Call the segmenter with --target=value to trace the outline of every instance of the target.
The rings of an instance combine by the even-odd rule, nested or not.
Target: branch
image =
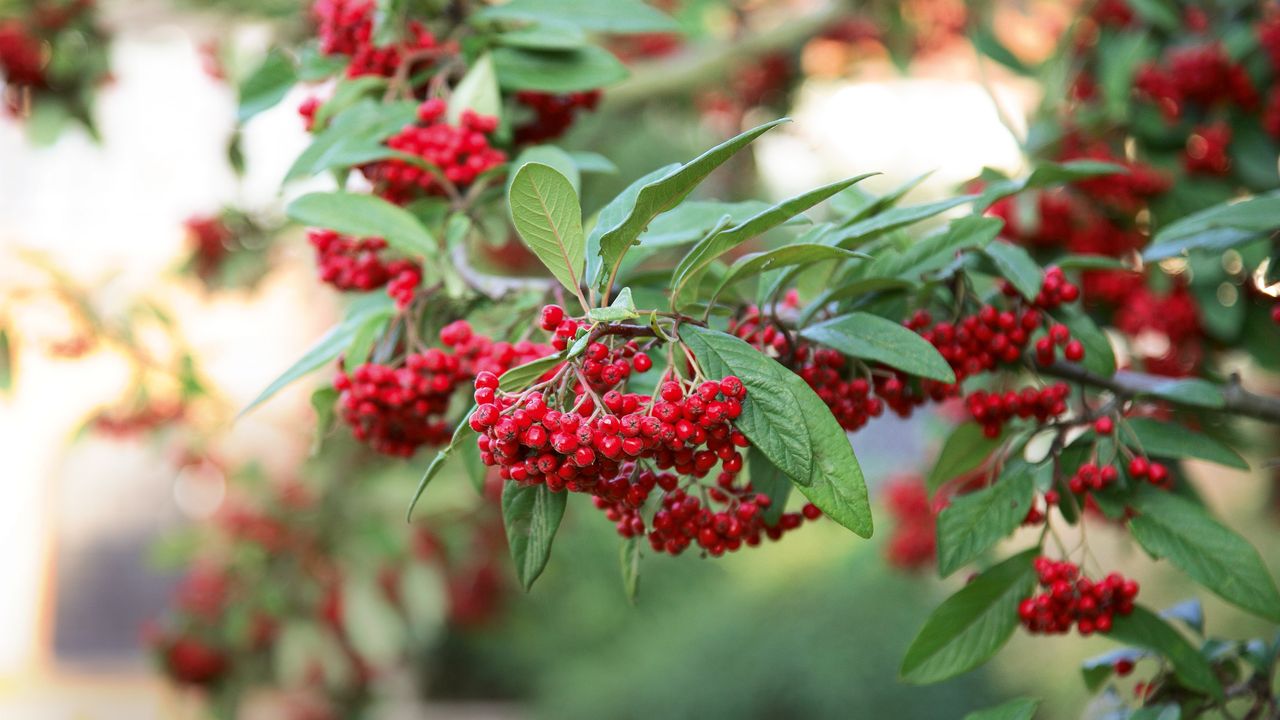
[[[1168,382],[1170,378],[1123,370],[1117,371],[1112,377],[1105,377],[1091,372],[1077,365],[1057,362],[1047,366],[1037,366],[1038,371],[1046,375],[1108,390],[1123,398],[1132,398],[1139,395],[1158,395],[1158,387]],[[1221,411],[1237,415],[1245,416],[1280,425],[1280,399],[1252,393],[1242,387],[1238,373],[1233,373],[1230,382],[1221,388],[1224,401]],[[1201,405],[1188,404],[1161,395],[1161,400],[1191,408],[1204,409]]]

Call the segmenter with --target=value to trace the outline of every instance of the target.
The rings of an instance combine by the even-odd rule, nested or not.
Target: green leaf
[[[336,359],[349,344],[359,329],[371,318],[380,315],[388,317],[394,313],[393,301],[382,292],[363,297],[352,305],[345,319],[330,330],[308,349],[306,353],[272,382],[250,403],[238,413],[237,417],[242,417],[294,381]]]
[[[465,443],[473,443],[477,441],[476,433],[469,425],[470,418],[475,409],[475,405],[462,417],[455,429],[449,445],[438,451],[426,468],[406,511],[406,523],[412,519],[412,513],[428,485],[440,471],[455,451]]]
[[[1052,264],[1064,270],[1123,270],[1128,268],[1123,261],[1112,257],[1099,255],[1071,254],[1057,259]]]
[[[864,277],[870,278],[891,277],[918,280],[924,275],[942,268],[952,262],[959,251],[973,249],[981,249],[994,240],[1004,225],[999,218],[968,216],[953,221],[943,230],[924,237],[908,247],[902,253],[884,253],[867,267]]]
[[[681,165],[674,163],[659,168],[643,176],[632,183],[599,211],[587,241],[587,276],[592,286],[599,286],[608,280],[607,276],[601,277],[601,259],[600,240],[605,231],[623,222],[632,211],[640,191],[649,184],[662,178],[678,169]]]
[[[523,150],[511,165],[512,172],[507,182],[507,192],[510,193],[510,186],[518,169],[529,163],[540,163],[551,167],[568,179],[575,192],[580,192],[581,178],[579,167],[571,155],[559,147],[552,145],[534,145]]]
[[[379,76],[366,75],[353,78],[343,78],[336,83],[332,96],[317,109],[314,118],[314,128],[326,128],[330,119],[368,96],[375,103],[374,94],[384,92],[387,84],[387,79]],[[379,142],[378,147],[382,147]]]
[[[772,250],[744,255],[735,262],[721,280],[716,291],[716,296],[725,288],[734,283],[775,269],[809,264],[834,259],[869,258],[864,254],[815,243],[797,243],[783,246]]]
[[[1018,698],[995,707],[969,713],[964,716],[964,720],[1032,720],[1041,700],[1030,698]]]
[[[391,315],[378,314],[369,318],[357,330],[344,356],[344,361],[347,367],[355,369],[367,361],[376,342],[385,331],[391,320]]]
[[[287,215],[296,221],[310,226],[330,229],[343,234],[361,238],[383,238],[390,247],[413,257],[436,258],[438,254],[435,239],[412,213],[375,195],[340,192],[309,193],[291,202],[286,209]]]
[[[1169,624],[1143,606],[1136,606],[1131,614],[1124,616],[1114,615],[1112,629],[1106,634],[1110,639],[1148,649],[1165,658],[1172,664],[1177,677],[1187,686],[1210,694],[1217,698],[1222,698],[1222,690],[1209,664],[1191,644]]]
[[[537,50],[569,50],[581,47],[587,43],[587,35],[581,28],[573,24],[550,21],[543,21],[536,24],[509,30],[497,35],[496,40],[499,44]]]
[[[630,207],[618,208],[621,219],[615,221],[611,212],[607,226],[604,210],[596,224],[602,229],[599,241],[599,250],[605,268],[612,270],[655,217],[677,206],[715,169],[760,135],[788,120],[784,118],[753,128],[705,152],[696,158],[639,188]]]
[[[1105,107],[1109,118],[1124,119],[1128,115],[1134,75],[1140,65],[1154,56],[1157,50],[1146,32],[1129,32],[1112,36],[1106,43],[1099,43],[1097,75]]]
[[[1182,26],[1181,16],[1176,8],[1167,0],[1128,0],[1129,4],[1142,19],[1167,31],[1178,31]]]
[[[1280,228],[1280,190],[1236,202],[1220,204],[1185,217],[1162,228],[1155,235],[1152,242],[1143,253],[1143,259],[1150,263],[1195,250],[1220,251],[1256,240]]]
[[[710,377],[738,376],[749,390],[736,425],[771,462],[790,477],[804,495],[832,519],[862,537],[871,537],[872,519],[864,478],[847,436],[826,407],[804,380],[741,340],[728,334],[691,325],[680,327],[680,339],[691,349],[703,371]]]
[[[1257,550],[1232,530],[1217,522],[1199,505],[1167,492],[1145,489],[1137,494],[1135,506],[1140,513],[1129,521],[1129,528],[1136,540],[1154,557],[1167,559],[1200,584],[1229,602],[1272,621],[1280,621],[1280,594]]]
[[[565,353],[561,352],[531,361],[522,365],[511,368],[502,374],[499,379],[499,389],[505,392],[518,392],[530,386],[550,370],[565,361]]]
[[[310,403],[316,416],[316,427],[310,451],[310,456],[315,456],[321,448],[325,437],[331,432],[336,420],[336,404],[339,398],[339,392],[331,386],[325,386],[314,391],[311,396]]]
[[[948,481],[972,471],[981,466],[1001,444],[1003,437],[993,438],[986,437],[981,426],[975,422],[966,422],[955,427],[945,442],[938,459],[929,474],[926,484],[931,494]]]
[[[409,102],[379,103],[371,99],[366,99],[336,114],[329,126],[316,135],[309,146],[302,152],[286,174],[285,182],[314,175],[333,168],[345,168],[393,156],[394,152],[382,142],[416,120],[417,105]]]
[[[1035,75],[1035,70],[1029,67],[995,36],[992,28],[980,24],[971,30],[970,39],[976,50],[1018,74],[1026,76]]]
[[[1050,313],[1054,318],[1069,328],[1071,336],[1081,342],[1085,349],[1085,356],[1081,362],[1082,367],[1092,372],[1105,377],[1111,376],[1116,370],[1115,356],[1105,332],[1100,329],[1089,316],[1076,305],[1062,305]]]
[[[1176,401],[1182,404],[1213,409],[1220,409],[1224,407],[1225,401],[1222,391],[1216,384],[1199,378],[1183,378],[1181,379],[1162,379],[1143,387],[1142,394]]]
[[[538,163],[529,163],[520,168],[513,179],[509,193],[512,216],[517,230],[525,243],[561,283],[575,295],[579,296],[585,257],[585,237],[582,227],[579,201],[570,181],[549,165]]]
[[[470,110],[482,116],[501,117],[501,100],[496,73],[491,55],[486,53],[475,61],[450,95],[447,110],[447,118],[451,124],[459,125],[464,110]]]
[[[783,201],[737,224],[710,235],[698,242],[681,261],[673,272],[672,279],[675,295],[679,296],[687,285],[691,293],[697,290],[697,280],[712,261],[735,247],[776,227],[825,200],[834,194],[871,175],[865,174],[821,187]]]
[[[1012,557],[989,569],[946,600],[932,613],[906,653],[900,672],[902,679],[913,684],[927,684],[942,681],[977,667],[997,652],[1007,641],[1018,625],[1017,607],[1021,600],[1030,595],[1036,583],[1032,562],[1039,549],[1033,549]]]
[[[616,34],[676,32],[680,28],[673,19],[639,0],[610,0],[606,3],[595,0],[513,0],[503,4],[487,8],[472,17],[475,22],[517,21],[556,26],[573,26],[585,31]]]
[[[924,204],[893,208],[859,221],[843,226],[839,232],[832,234],[827,242],[841,247],[852,248],[880,235],[917,223],[940,214],[956,207],[973,201],[977,196],[971,194]]]
[[[757,493],[762,493],[770,498],[771,503],[762,516],[766,525],[777,525],[784,513],[792,485],[790,479],[781,471],[756,447],[752,446],[748,451],[748,464],[752,488]]]
[[[640,576],[639,575],[642,543],[640,537],[632,537],[624,540],[620,548],[620,565],[622,573],[624,589],[627,598],[630,603],[635,604],[638,593]]]
[[[737,202],[686,200],[670,210],[655,217],[636,241],[641,247],[672,247],[695,242],[703,238],[726,217],[730,217],[730,224],[737,224],[769,208],[770,203],[754,200]]]
[[[7,328],[0,328],[0,392],[8,393],[13,389],[14,371],[13,352]]]
[[[1037,166],[1028,176],[1018,179],[1004,179],[993,182],[984,188],[979,198],[975,203],[975,209],[982,212],[997,200],[1030,189],[1038,189],[1066,184],[1096,177],[1129,172],[1123,165],[1093,160],[1074,160],[1058,163],[1045,163]]]
[[[502,496],[502,513],[510,550],[515,566],[517,576],[523,588],[528,591],[545,567],[550,555],[552,543],[565,511],[567,492],[551,492],[545,484],[523,486],[515,482],[506,482]]]
[[[930,343],[918,334],[898,323],[870,313],[856,312],[828,320],[801,330],[800,335],[812,341],[839,351],[844,354],[881,363],[917,376],[949,383],[955,383],[955,375],[949,364]]]
[[[237,114],[237,122],[244,123],[257,114],[276,105],[297,81],[297,70],[292,60],[280,49],[272,49],[266,56],[261,64],[239,86],[239,106]]]
[[[1210,437],[1193,431],[1178,423],[1168,423],[1149,418],[1133,418],[1124,422],[1132,433],[1126,432],[1123,426],[1118,432],[1125,443],[1154,457],[1163,458],[1196,458],[1247,471],[1249,465],[1241,456],[1229,447]]]
[[[1030,507],[1035,491],[1034,476],[1025,465],[1019,465],[1016,469],[1006,472],[992,486],[958,496],[938,516],[938,561],[940,576],[946,577],[978,557],[1020,526]]]
[[[1033,301],[1040,291],[1043,281],[1043,273],[1040,267],[1023,248],[1007,242],[996,241],[989,244],[984,248],[984,252],[992,261],[1002,276],[1012,284],[1025,299]]]
[[[557,51],[542,51],[512,47],[499,47],[491,51],[500,87],[509,90],[529,90],[553,93],[565,93],[587,91],[610,85],[628,77],[628,70],[614,55],[596,46],[588,45],[576,49]]]
[[[609,307],[591,309],[588,313],[588,318],[594,322],[618,322],[638,318],[639,314],[633,300],[630,287],[622,289]]]

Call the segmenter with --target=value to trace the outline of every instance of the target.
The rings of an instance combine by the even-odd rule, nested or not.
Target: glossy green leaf
[[[578,165],[569,153],[554,145],[533,145],[522,151],[511,164],[512,172],[507,182],[507,193],[517,171],[527,163],[539,163],[549,166],[554,169],[566,178],[576,193],[580,191],[581,185],[581,173]]]
[[[1017,607],[1021,600],[1030,595],[1036,583],[1032,562],[1039,550],[1033,549],[1010,558],[990,568],[946,600],[932,613],[906,653],[900,671],[903,680],[916,684],[928,684],[948,679],[977,667],[994,655],[1007,641],[1018,625]]]
[[[1280,228],[1280,190],[1236,202],[1220,204],[1187,216],[1160,229],[1143,253],[1144,261],[1153,262],[1196,250],[1219,251],[1251,242]]]
[[[472,19],[477,22],[518,21],[538,24],[569,25],[586,31],[616,34],[677,32],[679,27],[672,18],[639,0],[610,0],[606,3],[595,0],[512,0],[505,3],[489,7],[475,14]]]
[[[903,207],[896,207],[844,226],[837,232],[832,234],[825,242],[847,248],[853,248],[883,234],[929,219],[949,210],[972,201],[977,196],[965,195],[929,203]]]
[[[602,264],[600,240],[605,231],[622,223],[632,211],[641,189],[677,170],[681,165],[674,163],[656,169],[633,182],[599,211],[587,240],[587,276],[592,286],[601,287],[610,278],[601,272]]]
[[[1070,254],[1055,260],[1053,264],[1064,270],[1123,270],[1128,268],[1123,261],[1109,256],[1081,254]]]
[[[870,176],[861,175],[824,186],[791,198],[775,205],[737,224],[707,236],[698,242],[678,264],[672,275],[672,284],[678,296],[687,286],[690,292],[696,291],[697,281],[710,263],[725,253],[743,243],[781,225],[840,191]]]
[[[553,492],[544,484],[526,486],[513,482],[507,482],[504,486],[502,497],[502,513],[510,550],[517,576],[523,588],[528,591],[545,567],[550,555],[552,544],[565,510],[567,492]]]
[[[1005,242],[997,241],[986,245],[984,252],[991,260],[1002,276],[1011,283],[1026,300],[1033,301],[1040,291],[1043,281],[1043,272],[1040,267],[1022,247]]]
[[[329,169],[350,167],[393,156],[394,152],[384,144],[385,140],[416,120],[417,105],[409,102],[379,103],[371,99],[365,99],[338,113],[329,125],[313,138],[312,142],[299,156],[286,174],[285,182],[315,175]]]
[[[340,192],[309,193],[288,204],[286,212],[291,219],[309,226],[329,229],[359,238],[383,238],[390,247],[413,257],[434,258],[438,256],[436,241],[422,223],[408,211],[375,195]]]
[[[14,365],[13,350],[7,328],[0,328],[0,392],[8,393],[12,390],[14,382]]]
[[[628,601],[634,604],[638,596],[640,573],[641,550],[642,544],[640,536],[625,539],[621,544],[620,551],[620,565],[622,574],[624,590]]]
[[[946,577],[977,558],[1019,527],[1031,505],[1035,492],[1034,476],[1024,464],[1006,472],[990,487],[955,497],[939,515],[937,523],[938,566],[941,576]]]
[[[804,380],[741,340],[728,334],[691,325],[683,325],[679,337],[692,351],[703,371],[710,377],[738,376],[749,389],[736,425],[772,463],[790,477],[804,495],[829,517],[862,537],[870,537],[872,530],[872,521],[865,481],[847,436],[826,407]]]
[[[537,23],[505,31],[496,36],[496,41],[503,45],[538,50],[569,50],[581,47],[587,43],[587,34],[579,27],[573,24],[548,20],[544,20]]]
[[[332,362],[343,352],[357,332],[370,318],[380,315],[387,317],[394,313],[394,305],[390,298],[381,292],[364,297],[352,304],[344,320],[330,330],[306,351],[304,355],[267,386],[255,399],[239,412],[237,417],[241,417],[299,378]]]
[[[499,388],[505,392],[519,392],[533,384],[549,371],[564,362],[567,353],[563,352],[537,359],[512,368],[503,373],[499,379]]]
[[[955,375],[949,364],[927,340],[899,323],[870,313],[856,312],[828,320],[802,329],[800,335],[811,341],[837,350],[844,354],[880,363],[920,377],[951,383],[955,382]]]
[[[591,321],[610,323],[634,319],[640,317],[635,305],[630,288],[623,288],[608,307],[590,309],[587,316]]]
[[[1187,640],[1165,621],[1144,607],[1136,606],[1131,614],[1126,616],[1116,615],[1113,619],[1112,630],[1106,635],[1112,640],[1148,649],[1170,662],[1178,679],[1189,687],[1222,698],[1222,689],[1209,664]]]
[[[760,135],[788,119],[779,119],[747,131],[705,152],[701,155],[637,189],[630,207],[621,207],[613,210],[607,220],[603,210],[597,224],[600,228],[599,249],[604,268],[612,270],[655,217],[677,206],[714,170]],[[602,279],[607,282],[609,275],[605,274]]]
[[[953,220],[945,229],[922,238],[899,253],[886,253],[877,256],[876,260],[869,264],[863,276],[867,278],[893,277],[916,280],[927,274],[943,268],[953,261],[958,252],[985,248],[998,235],[1004,224],[999,218],[970,216]]]
[[[969,713],[964,716],[964,720],[1032,720],[1039,705],[1040,700],[1031,698],[1018,698],[994,707]]]
[[[945,442],[938,459],[929,473],[926,484],[931,494],[946,482],[979,468],[999,446],[1003,437],[993,438],[986,437],[981,426],[975,422],[966,422],[955,427]]]
[[[977,24],[969,34],[970,40],[974,46],[979,52],[1018,74],[1026,76],[1034,76],[1035,70],[1027,65],[1020,59],[1005,45],[998,38],[991,27],[983,24]]]
[[[513,219],[518,232],[525,243],[561,283],[575,295],[579,295],[584,267],[586,243],[581,221],[581,210],[577,196],[570,181],[552,167],[539,163],[528,163],[517,171],[509,192],[509,200]]]
[[[239,105],[237,113],[238,122],[243,123],[259,113],[274,106],[281,101],[298,79],[296,67],[288,55],[278,49],[271,49],[262,62],[239,86]]]
[[[593,45],[586,45],[572,50],[542,51],[512,47],[499,47],[491,51],[500,87],[509,90],[527,90],[554,93],[564,93],[588,91],[613,84],[627,77],[628,70],[613,54]]]
[[[767,525],[776,525],[785,511],[792,486],[790,479],[771,462],[763,453],[753,446],[748,451],[748,463],[751,485],[755,492],[765,494],[772,502],[762,515]]]
[[[471,66],[449,96],[447,111],[447,117],[450,123],[456,125],[460,124],[463,111],[469,110],[484,116],[501,117],[501,100],[497,77],[492,57],[486,53],[478,58]]]
[[[779,268],[806,265],[827,260],[835,260],[870,257],[864,254],[820,244],[808,243],[796,243],[765,251],[742,256],[730,266],[728,271],[719,283],[716,294],[733,283]]]
[[[1167,559],[1200,584],[1229,602],[1272,621],[1280,621],[1280,594],[1257,550],[1238,534],[1214,520],[1203,507],[1171,493],[1145,489],[1138,494],[1135,506],[1139,513],[1128,522],[1132,536],[1154,557]]]
[[[581,173],[587,174],[591,173],[600,174],[616,174],[620,171],[615,164],[604,156],[598,153],[587,151],[568,151],[569,155]]]
[[[1247,471],[1249,465],[1237,452],[1213,438],[1193,431],[1178,423],[1161,421],[1149,418],[1135,418],[1124,421],[1127,429],[1123,427],[1118,430],[1118,436],[1127,444],[1153,457],[1162,458],[1196,458]]]
[[[975,204],[975,209],[980,211],[986,209],[997,200],[1030,189],[1037,189],[1061,185],[1097,177],[1127,172],[1124,166],[1113,163],[1090,160],[1074,160],[1057,163],[1046,163],[1039,165],[1025,177],[1017,179],[1003,179],[988,184],[983,190]]]
[[[1225,399],[1219,386],[1209,381],[1197,378],[1163,379],[1144,386],[1142,394],[1175,401],[1181,404],[1220,410],[1225,404]]]

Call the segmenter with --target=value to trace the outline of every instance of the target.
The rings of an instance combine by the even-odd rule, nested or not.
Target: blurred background
[[[340,299],[318,282],[302,229],[286,225],[281,208],[289,198],[325,183],[280,188],[285,172],[309,140],[298,113],[299,91],[237,130],[235,81],[277,40],[301,32],[307,16],[296,3],[101,1],[95,10],[105,35],[87,40],[110,67],[87,110],[93,130],[71,117],[0,117],[0,310],[13,382],[0,403],[0,685],[0,718],[196,718],[227,710],[204,692],[173,686],[157,668],[180,661],[152,649],[175,602],[186,614],[224,613],[223,631],[257,636],[266,684],[244,691],[241,717],[387,717],[598,718],[951,717],[1022,693],[1044,697],[1043,718],[1080,717],[1086,698],[1076,673],[1043,673],[1045,652],[1058,668],[1108,649],[1105,640],[1030,641],[1021,635],[987,668],[937,686],[916,689],[896,682],[898,661],[929,610],[959,584],[913,570],[885,508],[897,481],[926,472],[943,434],[944,419],[921,413],[910,421],[879,419],[853,439],[879,508],[876,540],[862,541],[828,522],[809,525],[782,544],[722,559],[646,557],[638,606],[626,603],[611,524],[572,501],[546,574],[527,596],[513,580],[497,513],[460,475],[442,477],[412,525],[402,517],[429,452],[402,463],[376,459],[339,427],[317,453],[310,391],[330,380],[323,369],[241,418],[235,415],[340,317]],[[911,199],[940,198],[989,166],[1011,174],[1025,167],[1019,139],[1040,99],[1038,85],[979,58],[964,34],[966,3],[914,0],[893,15],[903,24],[886,30],[873,3],[835,31],[801,33],[785,47],[786,68],[733,67],[730,77],[666,88],[642,64],[562,144],[606,154],[621,168],[615,176],[592,176],[583,189],[588,213],[652,167],[687,158],[745,126],[786,114],[796,121],[754,146],[754,161],[715,178],[709,192],[729,200],[752,188],[773,199],[857,172],[882,172],[865,186],[880,193],[930,171]],[[1253,518],[1246,529],[1273,567],[1279,565],[1264,481],[1215,467],[1202,485],[1215,509]],[[998,11],[994,24],[1006,43],[1030,57],[1045,57],[1077,9],[1072,3],[1026,2]],[[1185,583],[1103,528],[1089,538],[1097,554],[1118,558],[1158,605],[1184,599]],[[774,33],[826,6],[798,1],[744,4]],[[210,265],[206,221],[217,218],[244,239],[232,267]],[[1225,634],[1262,631],[1238,612],[1210,598],[1206,603],[1211,629]],[[295,563],[322,562],[333,582],[310,591],[292,583]],[[327,624],[365,627],[340,648],[313,629]],[[716,9],[683,10],[715,30]],[[341,692],[314,692],[316,675]]]

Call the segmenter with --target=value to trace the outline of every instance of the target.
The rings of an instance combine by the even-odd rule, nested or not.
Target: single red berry
[[[550,331],[554,331],[565,318],[565,312],[563,308],[557,305],[547,305],[541,309],[540,325],[543,330]]]
[[[1114,420],[1109,416],[1105,416],[1096,420],[1094,427],[1095,432],[1101,435],[1110,435],[1114,429]]]
[[[1064,357],[1071,362],[1079,362],[1085,357],[1085,349],[1082,343],[1078,340],[1073,339],[1067,343],[1064,349]]]

